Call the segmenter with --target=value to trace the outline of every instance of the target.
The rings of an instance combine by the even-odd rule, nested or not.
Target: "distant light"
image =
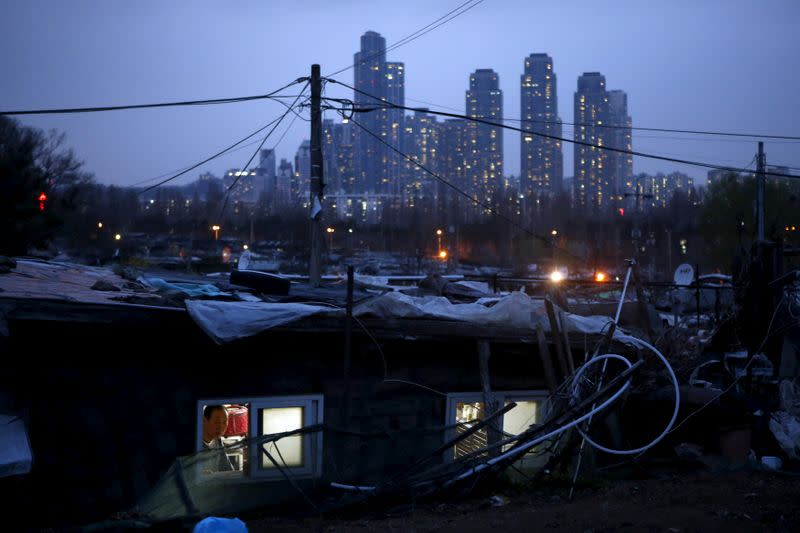
[[[244,244],[243,247],[244,250],[248,250],[249,248],[247,244]]]
[[[563,274],[558,270],[554,270],[550,275],[550,280],[556,283],[557,283],[561,282],[564,278]]]
[[[624,216],[625,212],[624,208],[620,208],[619,207],[618,212],[620,216]]]
[[[438,253],[438,257],[442,260],[443,260],[447,259],[448,255],[448,253],[446,250],[442,250]]]
[[[151,204],[154,204],[154,199],[152,199],[148,202]]]
[[[436,231],[436,235],[438,236],[441,236],[443,232],[441,229],[437,229]]]
[[[791,229],[792,231],[796,231],[796,226],[792,226]]]
[[[349,233],[353,233],[353,229],[351,228],[349,228],[348,231]]]
[[[98,228],[101,229],[103,228],[103,224],[100,220],[97,225]]]
[[[595,280],[598,282],[604,282],[606,279],[606,274],[602,272],[597,272],[595,275]]]
[[[331,234],[335,232],[335,228],[331,227],[327,227],[326,230],[327,233]]]
[[[558,233],[559,232],[555,229],[554,228],[551,232],[552,237],[553,236],[556,236]]]
[[[214,231],[219,231],[221,229],[219,225],[214,225],[210,228]]]
[[[121,240],[122,237],[121,234],[117,233],[114,238],[118,241]]]
[[[618,281],[620,280],[619,276],[615,276],[615,280]]]

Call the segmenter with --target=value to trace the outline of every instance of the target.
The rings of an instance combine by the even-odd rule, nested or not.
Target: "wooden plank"
[[[495,413],[498,409],[498,403],[491,389],[489,367],[489,360],[491,355],[489,341],[487,340],[480,340],[478,344],[479,368],[481,384],[483,395],[484,413]],[[499,418],[493,418],[487,426],[488,445],[498,441],[503,437],[501,436]],[[498,449],[493,455],[500,454]]]
[[[569,376],[569,370],[567,366],[565,353],[562,344],[562,340],[558,323],[556,317],[553,303],[549,298],[545,298],[545,306],[550,326],[552,342],[555,346],[560,369],[563,377]]]
[[[569,367],[570,375],[575,373],[575,366],[569,336],[569,331],[567,317],[567,313],[563,311],[560,311],[558,316],[563,336],[564,346],[568,368]]]
[[[543,368],[546,382],[551,393],[555,393],[558,385],[556,379],[552,361],[552,356],[549,350],[543,327],[539,324],[537,324],[536,329],[540,357],[542,361]]]

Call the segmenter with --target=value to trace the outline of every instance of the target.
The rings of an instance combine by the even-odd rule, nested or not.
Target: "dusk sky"
[[[577,77],[588,70],[605,74],[608,88],[626,90],[634,126],[800,135],[800,0],[694,0],[597,2],[585,0],[487,0],[455,20],[388,54],[389,60],[405,62],[407,106],[422,105],[416,99],[463,110],[469,74],[477,68],[492,68],[499,73],[506,117],[519,117],[519,85],[525,56],[536,51],[551,54],[558,79],[559,116],[570,122]],[[15,109],[112,105],[252,95],[269,92],[309,72],[311,63],[320,63],[324,75],[351,63],[362,33],[374,29],[392,44],[456,7],[462,0],[283,1],[251,0],[219,1],[3,0],[0,35],[3,72],[0,78],[0,109]],[[260,101],[230,105],[23,118],[23,124],[66,131],[69,143],[101,183],[129,185],[200,161],[278,116],[284,108],[274,102]],[[747,166],[756,151],[756,141],[694,137],[633,131],[635,150],[737,166]],[[800,142],[766,142],[767,163],[800,167]],[[192,181],[204,169],[220,175],[229,168],[243,166],[255,146],[227,155],[190,174],[177,183]],[[685,171],[703,183],[707,170],[636,158],[634,172]],[[278,158],[292,159],[301,140],[308,137],[308,122],[297,121],[277,149]],[[519,173],[519,134],[504,132],[506,172]],[[564,176],[572,176],[572,148],[564,145]],[[328,94],[350,97],[352,93],[328,85]],[[351,85],[351,69],[338,77]],[[564,137],[572,138],[572,127],[564,127]],[[297,86],[284,93],[297,94]]]

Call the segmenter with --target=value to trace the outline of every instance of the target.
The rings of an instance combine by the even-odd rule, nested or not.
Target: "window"
[[[321,395],[301,396],[211,399],[198,401],[197,428],[197,450],[219,449],[219,453],[201,462],[202,473],[218,476],[265,478],[284,478],[275,463],[295,476],[306,477],[318,477],[321,472],[322,448],[322,432],[299,433],[285,436],[276,440],[261,443],[246,441],[258,437],[288,432],[321,423],[323,418],[323,399]]]
[[[532,425],[540,423],[543,413],[543,407],[549,395],[543,391],[513,391],[509,392],[495,392],[494,396],[499,405],[507,405],[513,401],[518,405],[503,415],[500,420],[501,431],[508,436],[518,435],[526,430]],[[482,392],[448,394],[446,425],[461,424],[448,433],[447,441],[466,431],[474,424],[484,419],[486,415]],[[446,459],[451,460],[477,452],[488,444],[488,437],[487,430],[485,426],[460,442],[446,453]],[[505,445],[504,450],[509,449],[511,445]],[[534,448],[528,455],[536,453]]]

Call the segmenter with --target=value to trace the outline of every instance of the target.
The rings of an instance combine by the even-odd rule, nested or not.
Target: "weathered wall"
[[[31,476],[0,481],[3,492],[14,492],[4,503],[16,513],[31,513],[43,523],[75,523],[100,519],[127,508],[147,493],[178,456],[195,452],[198,398],[324,394],[324,422],[343,427],[343,335],[334,333],[316,334],[268,333],[223,347],[214,345],[185,315],[170,314],[157,321],[101,324],[30,321],[11,321],[6,363],[11,367],[0,379],[1,388],[11,391],[28,424],[35,462]],[[336,443],[337,436],[325,433],[323,478],[350,481],[373,481],[441,445],[443,433],[402,430],[445,425],[445,397],[411,385],[383,383],[384,365],[380,352],[369,338],[356,332],[353,343],[350,416],[346,429],[368,432],[389,430],[394,438],[366,439],[351,437]],[[408,340],[381,343],[389,377],[417,382],[442,392],[480,391],[476,341],[420,342]],[[492,345],[492,386],[498,390],[544,389],[535,345]]]

